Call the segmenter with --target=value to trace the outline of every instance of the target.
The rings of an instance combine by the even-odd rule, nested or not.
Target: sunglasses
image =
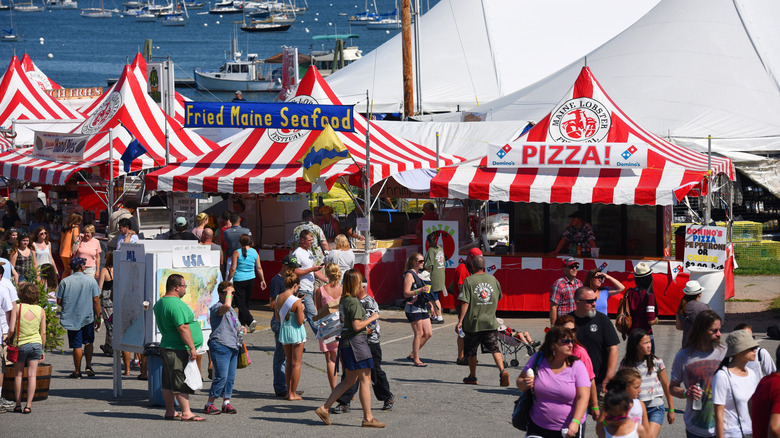
[[[583,299],[580,299],[579,302],[581,302],[589,304],[593,304],[597,302],[597,299],[591,299],[587,300]]]
[[[424,259],[420,259],[420,260],[415,261],[418,263],[423,263],[424,261]]]
[[[562,345],[569,345],[573,343],[573,339],[569,338],[565,338],[563,339],[562,339],[558,342]]]

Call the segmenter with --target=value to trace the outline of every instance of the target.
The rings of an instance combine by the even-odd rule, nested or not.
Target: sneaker
[[[379,421],[375,418],[371,418],[373,419],[369,421],[363,420],[362,423],[362,427],[377,428],[382,428],[386,427],[386,424]]]
[[[384,404],[382,408],[383,411],[390,411],[393,409],[394,403],[394,397],[392,397],[389,399],[384,401]]]
[[[251,333],[255,332],[257,324],[256,320],[254,320],[249,324],[248,328],[248,332]]]
[[[95,375],[95,373],[91,367],[86,367],[85,370],[86,375],[89,377],[94,377]]]
[[[104,344],[99,346],[102,351],[103,351],[104,355],[108,357],[112,357],[113,355],[113,351],[112,347]]]
[[[476,377],[465,377],[463,380],[464,385],[465,384],[476,385],[478,384],[478,381]]]
[[[348,404],[344,404],[340,403],[336,406],[331,408],[330,413],[335,414],[339,414],[348,413],[350,410],[350,405]]]
[[[500,374],[500,386],[504,387],[508,387],[510,385],[510,381],[509,374],[507,371],[502,371]]]
[[[0,397],[0,406],[6,408],[12,408],[17,404],[13,401],[11,401],[4,398]]]
[[[231,414],[235,414],[238,412],[237,411],[232,405],[228,403],[228,404],[222,406],[222,410],[221,411],[222,413]]]
[[[212,404],[207,404],[204,408],[203,413],[209,415],[218,415],[222,412]]]
[[[6,407],[0,406],[0,413],[6,413],[8,411]]]

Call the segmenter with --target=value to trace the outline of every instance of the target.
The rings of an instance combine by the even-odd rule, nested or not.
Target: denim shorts
[[[94,343],[95,336],[93,323],[89,323],[78,330],[68,330],[69,348],[74,349],[82,348],[85,345]]]
[[[664,420],[665,414],[665,407],[662,403],[661,405],[654,407],[648,407],[647,409],[648,421],[662,425]]]
[[[18,363],[25,363],[25,364],[29,361],[40,360],[43,354],[42,344],[38,343],[27,343],[29,344],[24,344],[19,347]]]

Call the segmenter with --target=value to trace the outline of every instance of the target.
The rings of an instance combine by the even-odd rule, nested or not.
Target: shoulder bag
[[[19,351],[18,345],[19,339],[20,327],[19,327],[22,310],[22,303],[19,303],[19,310],[17,318],[17,323],[15,328],[16,336],[16,341],[15,345],[8,345],[6,352],[6,358],[9,362],[16,363],[18,359]]]
[[[530,412],[533,404],[534,396],[534,392],[532,388],[530,390],[523,392],[515,402],[512,417],[512,425],[516,428],[523,431],[527,431],[530,420]],[[533,365],[534,375],[538,377],[537,371],[543,356],[542,352],[538,352]]]
[[[746,435],[743,430],[741,424],[741,420],[740,416],[737,402],[735,397],[734,392],[733,386],[730,379],[730,372],[727,367],[725,370],[728,378],[729,384],[731,391],[732,398],[734,402],[735,411],[737,416],[739,428],[740,428],[740,433],[743,438],[752,438],[752,434]]]

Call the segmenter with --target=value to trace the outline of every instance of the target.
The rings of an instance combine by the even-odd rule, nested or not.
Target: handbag
[[[19,327],[22,310],[22,303],[20,303],[16,327],[15,326],[16,338],[16,345],[8,345],[6,352],[6,358],[9,362],[16,363],[18,359],[19,354],[19,350],[18,346],[19,338],[20,327]]]
[[[248,367],[250,363],[248,357],[248,352],[245,343],[242,342],[242,346],[239,348],[240,352],[237,361],[237,369],[241,369],[246,368]]]
[[[530,390],[523,392],[515,402],[512,417],[512,425],[516,428],[523,431],[527,431],[530,420],[530,412],[533,404],[534,394],[533,388]],[[536,376],[543,354],[538,352],[532,367]]]

